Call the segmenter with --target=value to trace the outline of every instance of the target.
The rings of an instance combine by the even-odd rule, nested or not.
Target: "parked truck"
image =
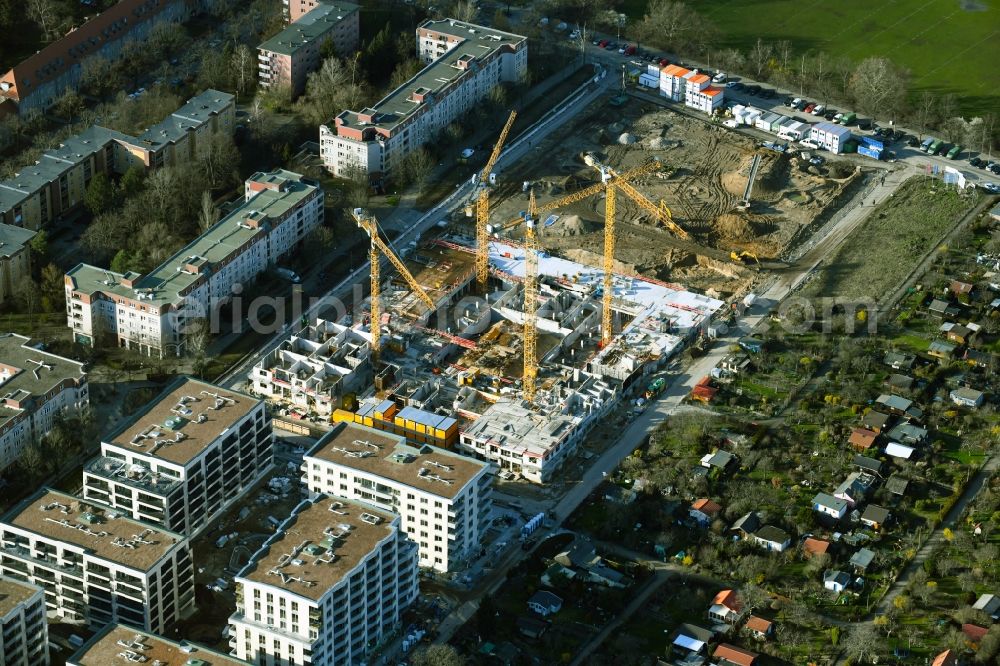
[[[946,157],[953,160],[958,157],[962,150],[962,146],[956,143],[947,153]]]
[[[934,155],[940,148],[943,143],[943,141],[939,139],[935,139],[926,149],[926,153],[930,155]]]

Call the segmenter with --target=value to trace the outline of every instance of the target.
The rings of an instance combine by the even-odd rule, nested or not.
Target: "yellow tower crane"
[[[386,257],[404,279],[421,301],[433,312],[435,308],[434,302],[388,245],[380,238],[377,219],[362,208],[356,208],[351,212],[357,224],[369,235],[371,243],[369,252],[370,258],[370,312],[371,346],[373,361],[378,362],[380,351],[380,288],[380,266],[381,256]]]
[[[525,268],[524,291],[524,311],[525,317],[523,335],[523,374],[522,381],[523,397],[530,402],[534,400],[537,374],[537,331],[538,269],[538,244],[535,231],[538,211],[533,190],[529,196],[529,207],[525,221]]]
[[[485,289],[487,283],[489,267],[488,232],[489,212],[489,187],[495,182],[495,177],[492,173],[493,169],[517,115],[517,111],[511,111],[508,119],[502,130],[489,158],[479,177],[478,184],[479,190],[476,205],[476,269],[477,281],[481,289]]]

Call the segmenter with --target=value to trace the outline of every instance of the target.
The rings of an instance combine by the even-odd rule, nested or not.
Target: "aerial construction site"
[[[406,435],[415,441],[451,447],[497,463],[505,479],[520,476],[535,483],[546,483],[592,429],[626,395],[648,393],[649,377],[688,345],[707,335],[711,321],[729,317],[733,304],[770,271],[783,269],[789,248],[808,236],[859,175],[852,165],[811,163],[808,155],[781,155],[710,122],[653,106],[612,106],[602,99],[533,148],[539,159],[524,159],[496,173],[493,168],[515,118],[512,113],[484,169],[476,176],[477,190],[440,233],[397,256],[380,235],[378,221],[363,209],[354,209],[355,220],[371,237],[372,291],[365,327],[380,329],[370,340],[375,390],[357,404],[333,411],[334,420],[350,420]]]

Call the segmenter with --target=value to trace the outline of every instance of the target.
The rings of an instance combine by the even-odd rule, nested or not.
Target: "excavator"
[[[735,262],[740,263],[750,263],[751,259],[756,264],[758,268],[762,265],[756,254],[748,251],[740,251],[732,250],[730,253],[730,259]]]

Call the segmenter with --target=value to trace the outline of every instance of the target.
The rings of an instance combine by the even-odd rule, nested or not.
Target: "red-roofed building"
[[[744,628],[757,639],[764,640],[771,636],[774,631],[774,622],[757,616],[751,616],[747,621]]]
[[[727,644],[719,644],[713,653],[713,657],[717,658],[719,666],[754,666],[759,655],[755,653]]]
[[[162,23],[185,21],[197,3],[186,0],[122,0],[16,65],[0,78],[0,99],[17,104],[18,112],[47,109],[68,89],[76,89],[79,84],[84,62],[98,55],[113,61],[120,57],[126,42],[146,39],[155,26]]]
[[[808,559],[815,555],[826,554],[831,546],[830,542],[817,538],[809,537],[804,540],[802,545],[803,551],[803,556]]]
[[[879,434],[865,428],[856,427],[852,429],[848,442],[851,447],[859,451],[865,451],[873,446]]]
[[[720,590],[714,598],[707,614],[710,619],[727,624],[735,624],[740,620],[744,613],[744,609],[741,601],[735,591],[731,589]]]
[[[708,75],[676,65],[668,65],[660,70],[660,94],[672,101],[683,103],[687,106],[710,114],[724,104],[724,89],[717,87],[711,86],[711,79]]]
[[[709,499],[702,498],[693,502],[689,510],[689,516],[701,525],[707,525],[722,511],[722,507],[717,503]]]
[[[932,666],[958,666],[958,660],[953,650],[946,650],[936,656],[931,665]]]
[[[966,623],[962,625],[962,632],[971,642],[976,644],[980,643],[987,633],[988,629],[971,623]]]

